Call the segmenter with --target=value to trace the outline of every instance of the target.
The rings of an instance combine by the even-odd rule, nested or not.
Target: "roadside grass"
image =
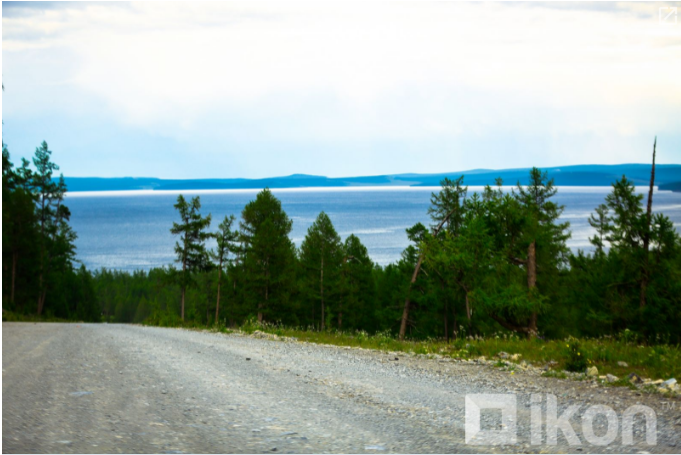
[[[39,316],[32,314],[27,315],[6,310],[2,312],[2,322],[16,322],[43,323],[47,322],[70,323],[82,323],[82,321],[76,321],[63,319],[55,317],[48,315]]]
[[[466,360],[484,358],[488,360],[499,360],[494,366],[514,370],[514,364],[526,362],[537,367],[547,367],[543,375],[547,377],[568,378],[566,371],[583,372],[586,367],[597,366],[599,376],[611,374],[620,378],[608,385],[633,387],[628,380],[628,375],[634,373],[642,378],[657,379],[681,378],[681,346],[661,343],[652,345],[641,344],[628,330],[618,337],[585,338],[579,339],[571,337],[565,340],[526,339],[515,334],[499,333],[485,337],[469,337],[453,339],[448,342],[442,339],[410,340],[401,341],[388,331],[370,334],[364,331],[316,330],[312,328],[296,328],[270,323],[259,323],[253,318],[237,328],[229,328],[224,325],[209,326],[188,322],[182,323],[179,319],[171,321],[146,320],[145,325],[151,325],[213,331],[224,333],[240,332],[248,335],[258,331],[282,337],[291,337],[303,342],[327,345],[372,349],[387,352],[401,352],[435,357],[439,356]],[[626,366],[617,363],[625,362]]]
[[[412,353],[432,356],[436,355],[458,359],[473,359],[484,357],[491,360],[499,358],[500,353],[508,354],[503,362],[518,363],[524,361],[538,367],[550,366],[546,374],[566,378],[565,370],[575,370],[570,366],[581,365],[575,358],[584,358],[586,367],[597,366],[599,375],[613,374],[620,379],[611,385],[629,387],[628,375],[634,373],[643,378],[658,379],[681,378],[681,346],[664,344],[646,345],[622,338],[605,337],[594,339],[545,340],[538,338],[531,340],[506,333],[484,338],[472,337],[452,340],[448,343],[440,339],[433,339],[418,341],[410,340],[400,341],[387,331],[371,335],[363,331],[350,332],[334,330],[318,331],[307,329],[286,327],[250,321],[240,327],[240,331],[250,334],[257,330],[275,335],[295,338],[300,341],[338,346],[358,347],[383,351]],[[626,362],[626,367],[617,363]],[[501,361],[496,364],[502,366]]]

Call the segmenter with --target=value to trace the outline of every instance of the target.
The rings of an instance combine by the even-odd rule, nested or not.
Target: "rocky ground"
[[[603,386],[595,382],[541,377],[534,368],[497,368],[485,362],[477,363],[318,345],[249,336],[123,325],[3,323],[3,414],[2,441],[4,453],[62,452],[247,453],[384,453],[388,452],[429,453],[477,452],[672,453],[681,452],[681,402],[675,397]],[[517,443],[504,445],[477,445],[465,443],[465,395],[480,394],[516,394]],[[532,405],[546,413],[547,396],[556,396],[559,416],[572,406],[577,409],[569,421],[579,444],[570,444],[559,429],[556,446],[547,442],[543,427],[541,444],[533,444],[529,436]],[[621,419],[626,408],[638,404],[650,407],[657,417],[656,444],[646,444],[643,417],[636,417],[632,445],[622,445]],[[618,436],[608,445],[594,445],[587,442],[605,434],[607,422],[603,415],[595,417],[592,435],[580,419],[590,405],[609,405],[618,417]],[[501,428],[500,411],[482,410],[481,429],[492,430]],[[530,405],[533,394],[540,404]]]

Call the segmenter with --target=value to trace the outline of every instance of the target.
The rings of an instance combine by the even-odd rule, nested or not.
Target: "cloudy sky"
[[[100,3],[2,2],[2,100],[3,138],[15,162],[22,156],[29,157],[42,140],[46,140],[66,176],[152,176],[168,178],[264,177],[301,173],[336,176],[418,172],[427,173],[472,169],[600,163],[648,162],[654,135],[658,136],[658,162],[681,164],[681,22],[665,9],[662,22],[659,8],[681,7],[681,3],[506,3],[384,2],[306,3],[280,2],[178,2]]]

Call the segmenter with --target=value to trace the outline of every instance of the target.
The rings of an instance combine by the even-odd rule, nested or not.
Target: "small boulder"
[[[623,361],[619,361],[617,362],[618,366],[623,367],[628,367],[628,363],[627,363]]]
[[[596,366],[591,366],[593,367],[588,367],[586,370],[586,375],[592,377],[597,377],[599,372]]]
[[[612,383],[612,382],[616,382],[619,378],[618,377],[611,374],[607,374],[606,377],[606,381]]]
[[[259,330],[255,330],[251,335],[252,337],[262,339],[269,339],[276,340],[280,337],[276,336],[278,335],[266,333]]]
[[[521,354],[516,353],[516,354],[511,355],[510,359],[513,361],[518,361],[520,359],[521,355]]]
[[[642,378],[635,373],[631,373],[628,377],[629,381],[635,384],[639,384],[643,382]]]
[[[663,382],[659,385],[659,388],[664,389],[666,389],[670,391],[674,391],[679,387],[675,378],[672,378],[668,380]]]

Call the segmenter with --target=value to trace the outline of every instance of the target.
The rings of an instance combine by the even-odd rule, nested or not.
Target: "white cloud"
[[[19,93],[54,96],[54,83],[62,84],[77,96],[94,99],[120,124],[186,142],[199,135],[244,145],[252,141],[319,144],[357,141],[383,143],[394,141],[470,141],[472,137],[512,133],[540,142],[588,137],[583,144],[594,144],[594,137],[616,136],[617,152],[610,152],[609,160],[634,149],[620,149],[624,139],[659,131],[678,131],[681,101],[681,28],[663,27],[657,22],[657,4],[627,4],[587,8],[550,4],[454,3],[385,3],[142,2],[119,5],[106,3],[48,9],[39,13],[3,16],[3,55],[6,61],[23,61],[21,67],[3,67],[4,78],[18,84],[30,80],[32,87],[18,88]],[[39,71],[41,58],[57,53],[69,56],[57,72]],[[20,113],[28,105],[9,104],[6,114]],[[599,149],[604,154],[603,139],[598,139]]]

